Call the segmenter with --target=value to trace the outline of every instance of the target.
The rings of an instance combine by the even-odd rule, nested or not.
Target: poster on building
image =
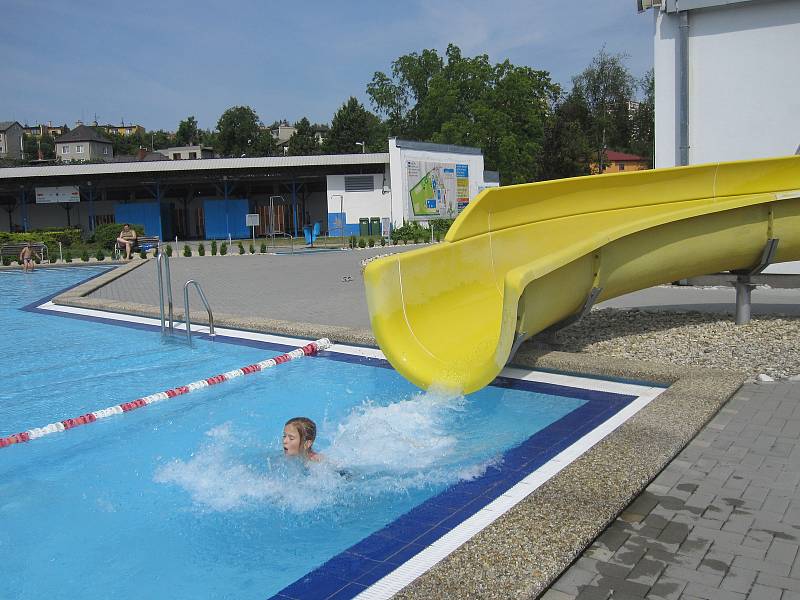
[[[409,215],[412,219],[423,220],[438,218],[454,218],[469,202],[469,168],[467,164],[446,163],[412,160],[407,160],[405,173],[410,205]]]
[[[78,186],[61,186],[59,187],[36,187],[36,203],[71,203],[80,202],[80,194]]]

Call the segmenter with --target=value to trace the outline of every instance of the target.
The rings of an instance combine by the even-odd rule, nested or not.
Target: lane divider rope
[[[332,342],[327,338],[322,338],[282,355],[208,378],[103,409],[85,414],[75,418],[70,418],[41,427],[35,428],[5,437],[0,437],[0,448],[33,440],[54,433],[67,430],[82,425],[88,424],[113,415],[122,414],[161,401],[225,382],[238,377],[251,374],[282,364],[301,357],[313,355],[332,346]]]

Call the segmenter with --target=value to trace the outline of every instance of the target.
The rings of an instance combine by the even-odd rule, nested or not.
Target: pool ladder
[[[167,335],[167,330],[171,336],[174,332],[174,306],[172,293],[169,258],[159,245],[157,255],[156,264],[159,298],[160,318],[162,335]],[[189,298],[189,290],[190,284],[194,286],[208,314],[209,326],[209,336],[213,339],[215,335],[213,313],[200,284],[194,280],[188,280],[184,285],[184,312],[187,340],[191,345],[191,328]],[[164,291],[166,283],[168,312],[165,318]]]

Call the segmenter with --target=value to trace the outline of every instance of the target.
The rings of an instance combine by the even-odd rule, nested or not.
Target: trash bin
[[[306,225],[304,226],[303,227],[303,232],[305,240],[305,242],[307,246],[311,246],[313,244],[312,233],[312,229],[310,225]]]
[[[369,232],[370,226],[370,222],[369,218],[359,218],[359,235],[362,237],[367,237],[371,234]]]
[[[372,217],[370,220],[370,235],[375,236],[381,236],[381,219],[378,217]]]

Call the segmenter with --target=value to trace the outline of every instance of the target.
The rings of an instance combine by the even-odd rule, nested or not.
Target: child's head
[[[285,455],[297,455],[306,456],[310,451],[316,436],[316,425],[311,419],[304,417],[295,417],[286,422],[283,433],[283,447]]]

